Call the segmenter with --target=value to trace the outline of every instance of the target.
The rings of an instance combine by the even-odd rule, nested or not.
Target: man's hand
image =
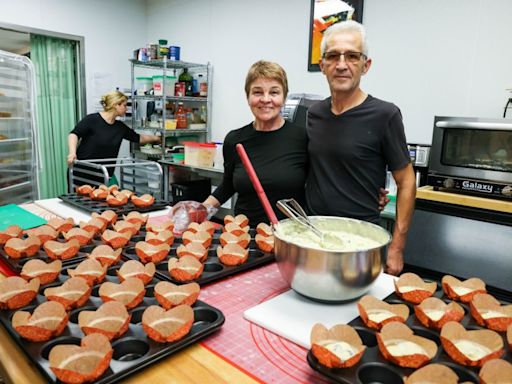
[[[379,211],[382,211],[390,200],[387,196],[387,195],[389,192],[389,191],[383,188],[380,188],[379,193]]]
[[[395,276],[399,275],[403,268],[403,251],[393,248],[391,245],[388,249],[385,271],[387,273]]]

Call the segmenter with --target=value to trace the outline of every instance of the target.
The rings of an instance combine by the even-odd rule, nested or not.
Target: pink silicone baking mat
[[[272,264],[241,274],[202,288],[199,299],[223,311],[226,321],[220,331],[209,337],[200,344],[245,372],[256,380],[267,383],[326,383],[330,382],[310,368],[306,360],[307,350],[248,321],[243,318],[244,311],[283,292],[288,289],[281,277],[276,264]]]

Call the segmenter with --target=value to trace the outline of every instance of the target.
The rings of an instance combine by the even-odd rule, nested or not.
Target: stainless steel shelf
[[[190,128],[182,129],[165,129],[161,128],[141,127],[134,127],[135,130],[140,133],[144,133],[153,132],[153,133],[165,131],[166,136],[175,136],[183,134],[205,134],[208,132],[207,129],[188,129]]]
[[[164,68],[171,69],[175,69],[173,68],[179,69],[188,68],[205,67],[205,64],[200,64],[188,62],[180,61],[166,60],[168,59],[161,60],[141,61],[130,59],[130,62],[134,65],[145,68],[160,69]]]
[[[165,96],[165,99],[166,100],[173,101],[194,102],[201,102],[205,103],[208,101],[206,97],[176,96]],[[147,95],[141,96],[143,95],[137,95],[132,97],[135,100],[156,100],[163,99],[164,97],[164,96]]]

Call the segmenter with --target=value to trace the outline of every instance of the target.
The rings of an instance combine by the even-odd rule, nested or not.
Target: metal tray
[[[257,248],[254,238],[256,232],[253,228],[248,232],[251,236],[251,241],[249,245],[249,256],[246,262],[237,266],[227,266],[221,263],[217,256],[216,250],[220,243],[219,238],[221,234],[221,229],[217,229],[213,236],[207,259],[204,263],[204,269],[199,279],[192,280],[200,285],[204,285],[224,278],[233,275],[261,266],[270,262],[275,261],[275,255],[272,253],[265,253]],[[182,237],[176,236],[168,256],[161,262],[156,265],[156,273],[161,279],[169,281],[175,284],[186,284],[173,279],[168,272],[168,262],[169,258],[176,257],[176,249],[182,242]],[[122,254],[124,258],[141,261],[135,253],[135,245],[137,241],[143,241],[145,237],[145,231],[140,231],[139,235],[132,237],[129,246],[124,247]]]
[[[158,343],[148,338],[140,323],[143,311],[148,305],[159,305],[153,294],[154,285],[160,280],[155,278],[146,287],[146,294],[141,305],[129,310],[132,316],[128,331],[121,337],[110,342],[114,351],[110,366],[95,382],[99,384],[114,383],[200,340],[219,329],[225,320],[221,311],[201,301],[197,301],[193,307],[195,320],[190,332],[181,340],[171,343]],[[78,326],[78,313],[82,310],[93,310],[99,307],[103,302],[98,296],[99,284],[93,287],[91,297],[83,307],[69,311],[70,319],[67,327],[61,335],[54,339],[44,342],[30,342],[22,339],[11,325],[11,318],[16,310],[0,310],[0,321],[24,352],[50,383],[60,383],[49,367],[48,355],[53,346],[59,344],[74,344],[79,345],[80,340],[84,335]],[[31,311],[38,305],[46,300],[43,294],[45,288],[60,285],[68,278],[65,270],[59,277],[58,281],[40,287],[40,293],[30,305],[21,309]],[[108,269],[105,281],[119,282],[115,271],[121,266],[117,265]]]
[[[89,212],[101,213],[107,210],[111,210],[115,212],[119,215],[128,213],[131,211],[137,211],[142,213],[155,211],[164,209],[170,204],[163,200],[155,198],[154,203],[150,206],[142,208],[137,207],[130,202],[122,206],[114,207],[109,206],[105,200],[92,200],[87,196],[79,195],[75,193],[59,195],[58,198],[67,203]]]
[[[361,318],[357,317],[349,323],[355,328],[367,348],[359,363],[350,368],[342,369],[333,369],[322,366],[310,350],[307,356],[307,361],[312,368],[326,376],[335,382],[345,384],[371,384],[375,383],[388,384],[402,383],[405,376],[409,376],[416,369],[408,368],[402,368],[387,361],[380,352],[377,345],[376,335],[377,331],[366,327]],[[383,300],[391,304],[405,304],[409,306],[410,314],[406,324],[413,330],[416,335],[428,338],[437,343],[438,351],[430,363],[439,363],[449,367],[459,376],[459,382],[479,383],[478,373],[480,368],[460,365],[451,359],[445,352],[440,341],[440,331],[427,328],[421,324],[414,314],[414,305],[399,298],[397,294],[393,293]],[[461,323],[467,330],[487,329],[478,325],[471,316],[468,304],[458,302],[465,311],[465,316]],[[504,340],[505,355],[501,358],[512,362],[512,353],[509,348],[505,333],[500,333]],[[444,293],[439,283],[434,296],[448,302],[452,301]],[[502,300],[502,304],[508,304]]]

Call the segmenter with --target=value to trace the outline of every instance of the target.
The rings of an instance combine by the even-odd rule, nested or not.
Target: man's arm
[[[78,137],[75,133],[70,133],[68,136],[68,152],[67,161],[68,167],[70,167],[76,159],[76,152],[78,141]]]
[[[144,145],[150,143],[160,143],[161,141],[161,136],[157,135],[149,135],[141,134],[140,136],[139,143],[140,145]]]
[[[403,259],[403,251],[405,247],[407,234],[413,214],[415,202],[416,190],[416,183],[415,176],[412,165],[408,164],[405,168],[392,172],[394,178],[397,186],[396,215],[392,241],[388,248],[388,252],[386,266],[386,272],[390,274],[397,275],[402,271],[404,262]]]

